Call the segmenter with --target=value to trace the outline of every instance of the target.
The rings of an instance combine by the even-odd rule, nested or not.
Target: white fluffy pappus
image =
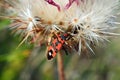
[[[43,33],[45,34],[45,39],[47,42],[50,36],[51,39],[50,35],[53,32],[69,32],[78,43],[79,45],[78,52],[80,55],[82,47],[86,46],[88,48],[94,53],[90,45],[97,44],[100,42],[104,42],[106,39],[108,42],[108,37],[119,35],[111,32],[112,31],[118,26],[119,22],[116,22],[116,20],[119,8],[119,0],[50,0],[52,2],[49,2],[49,0],[21,0],[15,2],[13,1],[12,0],[13,10],[14,8],[17,13],[14,17],[15,22],[13,22],[13,28],[16,28],[18,32],[19,31],[23,33],[24,32],[26,36],[22,42],[22,43],[30,36],[34,37],[36,38],[40,38],[44,36]],[[11,3],[11,0],[7,1]],[[39,36],[38,34],[39,32]]]
[[[96,44],[96,43],[100,42],[104,42],[105,40],[109,41],[108,40],[107,38],[114,35],[118,35],[120,34],[113,33],[110,31],[114,29],[119,25],[115,25],[120,23],[119,22],[115,22],[115,20],[112,21],[111,19],[116,18],[115,16],[118,14],[119,4],[119,0],[84,0],[84,2],[80,4],[80,5],[75,8],[73,12],[67,12],[70,14],[66,15],[70,17],[66,18],[72,23],[70,24],[74,26],[73,29],[78,28],[76,29],[80,28],[80,30],[79,30],[77,35],[74,35],[78,38],[79,42],[79,51],[81,51],[82,45],[82,40],[84,41],[86,46],[93,52],[93,51],[90,46],[91,42]],[[72,6],[71,7],[72,9]],[[115,26],[112,26],[113,25]]]

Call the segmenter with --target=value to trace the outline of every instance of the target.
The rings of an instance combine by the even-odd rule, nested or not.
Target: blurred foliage
[[[27,43],[22,44],[17,50],[16,47],[20,44],[20,40],[19,36],[13,36],[15,35],[11,34],[11,30],[6,27],[10,22],[9,20],[2,20],[1,18],[0,23],[0,80],[56,80],[58,79],[57,66],[57,62],[55,57],[52,61],[48,61],[45,54],[46,52],[46,48],[44,45],[40,47],[35,47],[34,49],[33,45],[31,45]],[[64,60],[64,64],[65,70],[66,80],[120,80],[120,75],[119,77],[120,71],[120,43],[119,45],[120,38],[116,38],[111,42],[107,44],[109,45],[102,45],[102,47],[98,47],[98,49],[95,49],[95,51],[96,55],[88,58],[84,58],[77,55],[79,54],[71,54],[67,56],[63,54]]]
[[[0,20],[0,29],[1,31],[4,27],[5,28],[6,25],[7,27],[10,22],[10,20],[6,20],[8,19],[4,20]]]

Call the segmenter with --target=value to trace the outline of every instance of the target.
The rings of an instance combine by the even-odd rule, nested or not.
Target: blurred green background
[[[20,37],[15,35],[11,34],[11,30],[8,27],[9,22],[10,24],[10,20],[0,18],[0,80],[58,80],[57,65],[57,60],[56,58],[51,61],[47,61],[45,53],[46,53],[46,48],[45,46],[37,47],[32,47],[35,46],[27,43],[22,44],[18,49],[15,48],[19,45],[20,41]],[[96,54],[95,56],[86,57],[78,56],[78,54],[71,54],[67,56],[66,55],[62,56],[64,57],[64,65],[66,80],[120,80],[120,37],[114,37],[116,38],[112,39],[110,43],[107,43],[107,45],[103,45],[99,47],[94,50]]]

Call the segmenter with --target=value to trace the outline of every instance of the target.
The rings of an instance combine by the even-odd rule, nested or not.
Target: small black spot
[[[55,49],[56,54],[58,51],[58,49]]]
[[[35,19],[36,21],[40,21],[42,19],[40,17],[36,16],[35,15]]]
[[[51,56],[47,56],[47,59],[50,60],[54,57]]]
[[[80,23],[81,26],[84,26],[82,25],[84,24]]]
[[[49,51],[48,51],[47,55],[47,59],[50,60],[54,57],[52,55],[53,51],[51,50]],[[51,53],[51,55],[48,54]]]
[[[79,25],[78,28],[79,31],[81,29]]]
[[[79,32],[76,30],[75,29],[73,33],[76,34]]]
[[[55,29],[59,31],[59,29],[55,27]]]

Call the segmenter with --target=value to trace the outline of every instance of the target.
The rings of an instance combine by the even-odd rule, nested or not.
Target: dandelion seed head
[[[23,31],[24,35],[28,35],[25,39],[26,41],[29,35],[32,38],[36,38],[36,40],[40,40],[44,39],[47,42],[49,42],[48,38],[52,38],[51,35],[54,32],[58,33],[63,32],[70,33],[74,39],[74,40],[78,42],[79,46],[78,47],[78,53],[80,53],[83,46],[85,46],[93,52],[93,51],[90,45],[94,43],[97,44],[100,42],[108,41],[108,37],[116,34],[114,33],[110,32],[116,28],[113,27],[120,23],[115,21],[116,17],[117,13],[118,14],[117,10],[119,7],[119,0],[19,0],[18,2],[16,1],[17,2],[12,1],[14,3],[13,9],[14,8],[16,12],[15,18],[14,18],[11,20],[16,20],[13,26],[19,33]],[[10,1],[8,1],[8,2],[12,2]],[[36,36],[37,34],[37,38]]]

